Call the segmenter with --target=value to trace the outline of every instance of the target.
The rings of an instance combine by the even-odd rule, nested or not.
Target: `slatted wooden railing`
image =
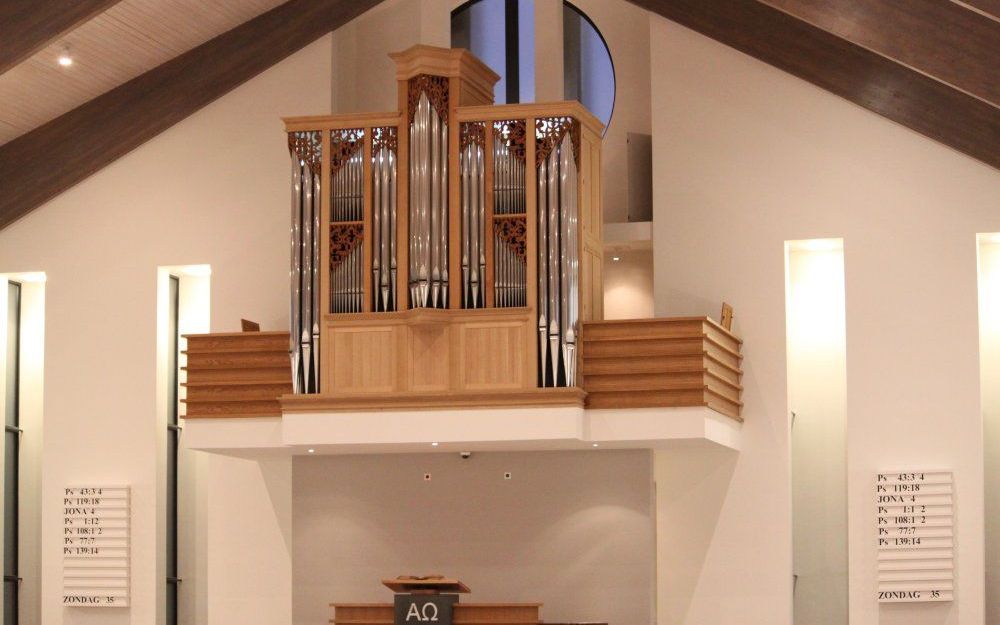
[[[583,387],[587,394],[587,408],[617,408],[706,406],[728,416],[740,419],[742,404],[741,340],[707,317],[585,322],[583,327],[582,367]]]
[[[288,352],[289,332],[241,332],[194,335],[187,335],[186,363],[187,380],[184,385],[187,390],[185,418],[216,417],[279,416],[282,412],[277,397],[292,392],[291,371]]]

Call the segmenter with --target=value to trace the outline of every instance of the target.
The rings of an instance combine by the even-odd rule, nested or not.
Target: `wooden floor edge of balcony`
[[[409,410],[488,408],[523,408],[584,407],[586,392],[577,387],[476,391],[388,392],[381,394],[316,394],[282,395],[279,400],[283,413],[306,413]]]

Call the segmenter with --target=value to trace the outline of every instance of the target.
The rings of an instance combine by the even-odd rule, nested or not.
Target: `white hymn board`
[[[62,538],[63,560],[63,605],[67,607],[129,607],[130,571],[130,491],[128,486],[75,486],[63,488],[63,534]]]
[[[878,562],[878,602],[885,603],[953,601],[954,597],[954,506],[953,477],[950,471],[919,471],[877,473],[875,483]]]

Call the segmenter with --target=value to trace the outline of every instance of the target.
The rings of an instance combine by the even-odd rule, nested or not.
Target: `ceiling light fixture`
[[[593,443],[592,446],[596,448],[597,447],[599,447],[599,444],[597,443]]]
[[[314,449],[311,448],[306,451],[310,454],[311,454],[315,453],[315,449]]]
[[[57,60],[60,66],[67,67],[71,66],[73,63],[73,59],[71,55],[68,47],[64,47]]]
[[[611,259],[615,262],[621,261],[619,256],[615,256]]]
[[[432,441],[431,446],[436,447],[440,444],[437,442],[433,442]]]

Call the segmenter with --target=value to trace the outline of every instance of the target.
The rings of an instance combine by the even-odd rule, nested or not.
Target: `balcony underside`
[[[707,407],[640,408],[587,410],[578,404],[525,407],[488,407],[437,409],[389,409],[376,412],[366,409],[343,409],[288,412],[279,417],[240,417],[191,419],[185,423],[184,444],[187,448],[241,456],[286,455],[303,453],[309,449],[328,454],[488,451],[566,450],[592,448],[628,449],[707,445],[739,450],[741,423]]]

